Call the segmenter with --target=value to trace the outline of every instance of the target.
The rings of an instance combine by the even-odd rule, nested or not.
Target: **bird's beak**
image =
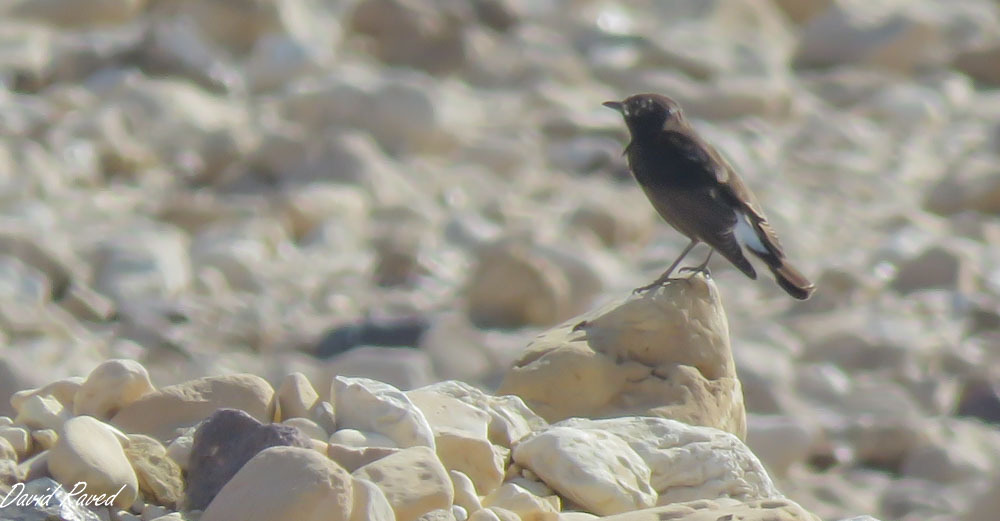
[[[610,108],[617,111],[622,114],[624,113],[623,108],[623,103],[619,101],[607,101],[601,104],[604,106]]]

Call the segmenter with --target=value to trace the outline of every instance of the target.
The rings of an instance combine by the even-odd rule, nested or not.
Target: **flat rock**
[[[199,426],[195,434],[187,471],[187,496],[185,508],[190,509],[204,509],[235,474],[249,461],[264,449],[276,446],[311,448],[313,444],[308,437],[296,428],[278,424],[263,424],[242,410],[220,409],[214,413]]]
[[[112,359],[98,365],[88,376],[75,395],[73,410],[74,415],[89,415],[104,420],[111,418],[123,407],[154,391],[148,372],[141,364],[133,360],[123,359]]]
[[[635,414],[659,416],[729,431],[743,438],[747,430],[741,389],[730,348],[728,326],[715,283],[699,275],[675,281],[659,288],[612,303],[598,310],[577,317],[541,335],[532,342],[505,376],[497,394],[512,394],[522,397],[529,407],[549,422],[572,417],[602,417]]]
[[[128,508],[138,496],[138,484],[137,477],[125,454],[121,443],[111,428],[98,420],[88,416],[79,416],[65,422],[59,440],[50,452],[48,467],[52,476],[70,490],[78,482],[83,481],[87,483],[87,494],[107,494],[115,496],[114,504],[121,508]]]
[[[314,450],[297,447],[271,447],[254,456],[225,485],[201,516],[201,521],[222,521],[238,519],[248,521],[276,521],[290,519],[309,521],[349,521],[354,500],[352,477],[334,462]]]
[[[374,483],[384,492],[396,515],[397,521],[413,521],[425,514],[437,509],[449,509],[454,499],[454,494],[448,473],[430,447],[418,446],[406,449],[363,466],[351,474],[356,478],[367,479]]]
[[[616,435],[598,430],[586,430],[556,425],[522,440],[515,445],[513,452],[514,461],[541,478],[547,485],[575,503],[598,515],[609,515],[654,506],[657,500],[657,493],[650,485],[650,468],[628,444]]]
[[[247,374],[238,374],[203,378],[165,387],[148,394],[126,406],[111,419],[110,423],[129,433],[147,434],[165,443],[177,435],[178,430],[195,425],[219,409],[228,408],[243,410],[260,422],[270,422],[274,417],[273,390],[270,385],[260,377]]]

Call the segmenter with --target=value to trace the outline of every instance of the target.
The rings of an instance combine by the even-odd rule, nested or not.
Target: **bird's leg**
[[[702,273],[706,275],[706,276],[710,276],[710,272],[708,268],[708,264],[715,250],[711,248],[708,255],[704,261],[704,262],[697,266],[693,267],[684,267],[679,270],[679,272],[683,272]]]
[[[670,276],[673,272],[686,256],[699,242],[697,239],[692,239],[690,243],[686,246],[679,256],[669,267],[666,271],[662,274],[651,284],[637,288],[632,293],[639,293],[661,285],[670,280]]]

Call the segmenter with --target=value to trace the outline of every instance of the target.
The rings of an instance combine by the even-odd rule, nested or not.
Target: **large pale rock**
[[[490,417],[488,436],[491,442],[509,449],[514,442],[531,433],[547,426],[547,422],[530,409],[519,396],[496,396],[490,395],[466,383],[452,380],[433,384],[420,389],[422,391],[433,392],[453,397],[480,410],[487,412]]]
[[[555,426],[531,436],[517,443],[513,451],[513,458],[516,463],[537,475],[550,487],[575,503],[596,514],[609,515],[654,506],[657,500],[657,493],[650,485],[651,473],[649,467],[637,453],[624,441],[616,435],[598,430],[586,430],[563,426]]]
[[[319,400],[318,394],[306,376],[300,372],[288,374],[282,381],[277,392],[278,409],[280,416],[277,420],[285,420],[291,418],[307,418],[311,416],[310,412]]]
[[[443,394],[427,390],[415,390],[407,393],[408,397],[423,411],[434,433],[438,457],[447,469],[462,472],[472,480],[480,494],[487,494],[500,486],[504,476],[504,458],[495,450],[488,438],[488,425],[490,418],[486,412],[467,404],[456,398]]]
[[[662,521],[668,519],[672,521],[716,521],[729,520],[752,521],[820,521],[819,517],[807,511],[793,501],[781,498],[742,503],[734,500],[721,499],[717,501],[693,501],[685,503],[678,503],[620,514],[603,518],[606,521]]]
[[[311,449],[296,447],[272,447],[261,452],[243,466],[240,470],[222,489],[201,516],[201,521],[225,521],[238,519],[245,521],[276,521],[290,519],[306,521],[350,521],[353,502],[353,481],[348,473],[331,460]]]
[[[730,497],[742,500],[768,499],[782,497],[757,458],[740,440],[730,433],[706,427],[688,425],[674,420],[652,417],[624,417],[602,420],[570,419],[556,425],[594,432],[611,434],[622,440],[639,455],[651,471],[649,483],[659,496],[658,504],[692,500]]]
[[[371,463],[360,468],[353,473],[353,477],[372,481],[384,492],[396,515],[397,521],[412,521],[425,514],[437,509],[449,509],[454,499],[454,494],[448,473],[431,448],[422,446],[409,448]]]
[[[179,430],[195,425],[220,408],[230,408],[242,410],[261,422],[270,422],[274,417],[273,390],[267,382],[259,377],[247,374],[239,374],[204,378],[165,387],[148,394],[126,406],[111,419],[110,423],[129,433],[146,434],[164,442],[177,435]]]
[[[337,416],[338,427],[345,429],[354,429],[379,433],[391,439],[397,446],[402,448],[420,446],[435,447],[433,432],[424,415],[403,392],[388,384],[364,378],[351,378],[338,376],[334,380],[331,391]]]
[[[741,389],[730,348],[728,326],[715,283],[697,275],[630,297],[568,321],[536,338],[506,375],[497,393],[518,395],[535,411],[550,422],[572,417],[600,417],[638,414],[665,417],[696,425],[710,426],[745,437],[746,422]]]
[[[137,477],[125,454],[121,443],[112,430],[105,424],[89,416],[81,416],[68,420],[63,426],[62,433],[56,445],[50,452],[48,467],[52,476],[70,490],[79,481],[87,482],[87,494],[105,494],[114,495],[114,504],[121,508],[126,508],[134,502],[138,494],[138,484]]]
[[[26,457],[32,449],[32,438],[30,432],[27,428],[11,426],[0,426],[0,437],[6,440],[11,446],[20,459]]]
[[[73,411],[75,415],[90,415],[105,421],[113,416],[122,408],[154,390],[147,371],[141,364],[133,360],[123,359],[113,359],[98,365],[88,376],[75,395]]]
[[[147,500],[152,500],[157,504],[176,509],[180,504],[184,494],[184,481],[180,467],[175,461],[167,456],[166,448],[158,441],[150,437],[139,434],[129,435],[129,444],[124,450],[137,476],[139,489]]]

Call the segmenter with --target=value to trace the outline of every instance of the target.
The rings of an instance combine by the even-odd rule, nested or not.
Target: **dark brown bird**
[[[744,254],[744,248],[758,257],[770,268],[777,282],[788,294],[797,299],[808,299],[815,286],[787,261],[778,239],[753,195],[728,162],[709,144],[699,136],[685,118],[678,104],[669,97],[656,94],[638,94],[621,101],[610,101],[602,104],[623,114],[632,139],[625,150],[631,171],[656,210],[666,222],[691,240],[682,253],[656,281],[635,291],[642,291],[665,283],[687,254],[701,241],[712,247],[704,263],[694,268],[682,268],[691,271],[707,271],[707,265],[714,251],[719,252],[751,279],[756,279],[756,271]]]

